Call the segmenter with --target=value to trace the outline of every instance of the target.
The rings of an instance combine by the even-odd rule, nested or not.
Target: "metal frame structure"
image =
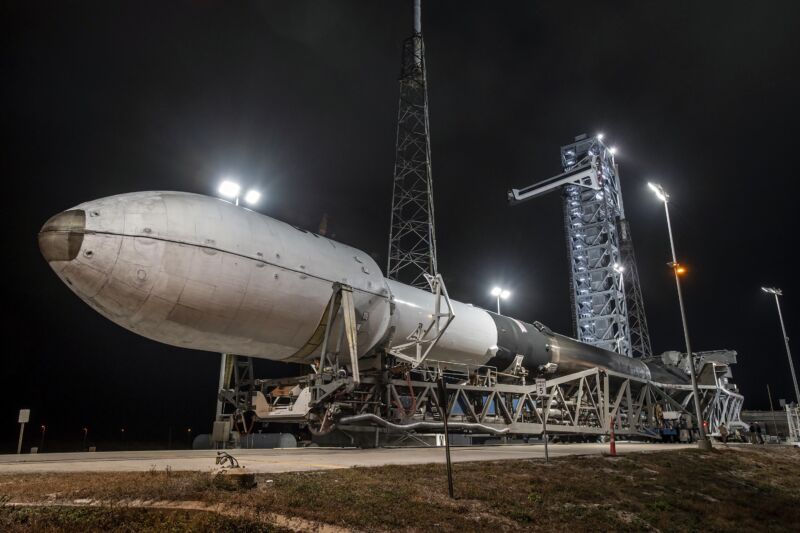
[[[631,352],[634,357],[649,357],[653,355],[648,326],[644,307],[644,303],[629,221],[623,217],[619,219],[620,245],[621,262],[624,269],[624,286],[628,317],[628,322],[630,338]]]
[[[789,441],[791,442],[800,444],[800,407],[792,407],[788,405],[785,406],[789,431]]]
[[[521,189],[513,189],[507,194],[511,203],[515,204],[558,190],[563,193],[566,237],[570,267],[570,296],[573,309],[573,328],[575,337],[583,342],[629,356],[651,357],[652,351],[629,224],[625,217],[617,166],[612,152],[599,138],[580,135],[574,143],[561,147],[561,158],[563,173]]]
[[[691,385],[660,383],[608,370],[594,368],[546,380],[546,395],[539,395],[535,384],[526,383],[526,373],[511,374],[498,372],[495,367],[459,365],[426,357],[454,317],[444,284],[439,275],[427,279],[437,296],[436,310],[428,327],[421,325],[417,335],[408,343],[388,352],[378,350],[363,357],[358,365],[355,313],[348,286],[335,283],[320,333],[321,358],[312,367],[314,373],[290,378],[256,380],[255,393],[250,396],[251,408],[261,422],[295,423],[308,427],[312,434],[323,436],[337,429],[347,433],[359,428],[374,428],[377,446],[379,430],[389,438],[383,444],[396,444],[410,438],[420,442],[419,433],[451,431],[485,435],[537,435],[546,430],[549,434],[600,435],[614,434],[659,439],[659,411],[672,411],[698,422],[691,408],[694,398]],[[702,352],[695,361],[707,371],[707,377],[699,388],[703,419],[714,429],[722,422],[730,425],[739,421],[743,398],[727,380],[730,376],[729,364],[735,362],[735,353]],[[441,381],[445,382],[447,405],[440,398]]]
[[[426,273],[426,278],[435,297],[434,311],[427,326],[420,323],[416,330],[411,333],[407,338],[409,342],[395,346],[388,352],[393,356],[411,364],[414,369],[423,363],[455,317],[454,311],[445,285],[441,275],[431,276]]]
[[[430,325],[422,324],[408,342],[388,351],[379,348],[358,358],[357,322],[351,287],[334,282],[326,311],[314,336],[321,357],[311,365],[312,373],[294,377],[252,380],[252,361],[248,358],[230,358],[229,369],[234,379],[234,388],[222,392],[220,398],[236,408],[231,418],[244,421],[244,413],[252,410],[256,421],[296,424],[323,438],[337,429],[356,443],[353,433],[375,434],[374,444],[399,444],[407,440],[429,444],[420,434],[459,432],[480,436],[539,435],[546,431],[550,435],[599,436],[613,434],[659,440],[659,412],[670,411],[698,423],[691,407],[695,399],[691,385],[661,383],[595,367],[545,381],[545,395],[540,395],[535,384],[527,383],[527,372],[502,373],[493,367],[460,365],[427,357],[455,316],[441,275],[427,277],[436,298]],[[715,430],[722,421],[730,427],[738,422],[743,400],[730,379],[729,365],[735,363],[735,352],[718,351],[697,353],[691,361],[702,367],[703,384],[698,386],[703,419]],[[689,364],[689,358],[678,354],[671,364],[678,371]],[[445,382],[445,393],[441,395],[441,382]]]
[[[336,428],[346,431],[362,426],[382,428],[402,441],[417,434],[444,431],[444,412],[450,431],[487,435],[539,435],[546,429],[549,434],[606,436],[613,430],[616,435],[660,439],[658,410],[675,412],[693,420],[694,428],[698,427],[691,408],[693,394],[690,385],[663,384],[595,368],[547,380],[545,397],[538,396],[535,385],[525,385],[521,380],[486,367],[479,368],[447,369],[432,367],[387,379],[382,372],[364,372],[357,387],[350,377],[310,375],[298,380],[307,392],[307,397],[286,398],[263,417],[264,420],[277,419],[283,421],[312,422],[316,433],[324,433]],[[744,397],[734,391],[710,385],[700,385],[704,417],[712,427],[738,422]],[[308,402],[310,414],[316,407],[327,406],[306,420],[293,406],[293,401]],[[447,406],[442,406],[437,388],[437,378],[443,374],[447,382]],[[261,380],[260,385],[268,396],[271,388],[286,385],[286,380]]]
[[[618,269],[622,262],[617,221],[621,216],[622,208],[620,188],[613,155],[596,137],[582,139],[561,148],[562,165],[565,172],[590,160],[597,172],[599,191],[573,185],[566,185],[563,190],[565,223],[572,286],[571,297],[574,313],[574,324],[576,337],[583,342],[625,355],[632,356],[627,306],[623,284],[622,272]]]
[[[421,25],[420,2],[415,2],[414,34],[403,43],[401,75],[399,81],[400,91],[397,126],[396,149],[387,269],[387,277],[423,289],[429,289],[426,275],[435,276],[437,272],[436,241],[435,233],[427,86],[424,47]]]

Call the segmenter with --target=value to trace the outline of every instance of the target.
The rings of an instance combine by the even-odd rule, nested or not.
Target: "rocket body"
[[[49,219],[38,235],[41,252],[59,277],[87,304],[118,325],[156,341],[180,347],[298,363],[309,362],[319,357],[320,346],[311,342],[324,317],[336,282],[352,287],[358,327],[359,357],[406,342],[409,334],[429,321],[435,305],[434,294],[386,279],[368,253],[216,198],[181,192],[141,192],[114,196],[80,204]],[[553,333],[539,324],[533,325],[452,300],[455,318],[427,359],[445,365],[493,366],[504,372],[521,356],[523,366],[535,373],[548,364],[559,374],[599,367],[661,382],[685,382],[685,378],[658,366],[622,356]]]

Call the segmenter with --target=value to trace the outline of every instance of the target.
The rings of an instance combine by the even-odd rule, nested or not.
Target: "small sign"
[[[30,419],[30,409],[21,409],[19,412],[18,423],[28,423]]]
[[[546,384],[546,380],[542,378],[537,378],[535,382],[537,396],[545,396],[547,395]]]

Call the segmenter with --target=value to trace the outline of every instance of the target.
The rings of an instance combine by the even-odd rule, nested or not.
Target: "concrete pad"
[[[174,471],[209,471],[217,469],[215,462],[216,452],[212,450],[173,450],[167,451],[101,452],[6,455],[0,455],[0,474],[58,472],[106,472],[163,470],[169,467]],[[371,466],[445,463],[444,449],[440,447],[409,448],[352,449],[315,447],[290,449],[226,450],[250,471],[260,473],[325,470],[358,466]],[[457,447],[450,448],[453,462],[488,461],[511,459],[544,459],[544,446],[540,444],[512,445]],[[598,455],[609,451],[609,444],[550,444],[549,449],[550,457],[577,455]],[[691,444],[616,443],[617,453],[668,451],[696,447]]]

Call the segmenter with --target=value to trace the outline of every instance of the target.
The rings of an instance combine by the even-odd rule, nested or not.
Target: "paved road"
[[[153,468],[163,470],[168,466],[175,470],[189,470],[202,471],[215,469],[215,451],[178,451],[107,452],[0,455],[0,473],[116,471],[147,471]],[[441,463],[445,461],[443,448],[342,449],[338,448],[298,448],[294,449],[254,450],[235,450],[230,452],[250,471],[268,473],[333,469],[366,466]],[[520,445],[469,447],[452,447],[453,462],[544,458],[544,448],[542,444]],[[608,444],[556,444],[549,447],[551,457],[600,454],[608,451]],[[691,445],[663,444],[617,443],[617,453],[622,454],[636,452],[665,451],[681,449]]]

